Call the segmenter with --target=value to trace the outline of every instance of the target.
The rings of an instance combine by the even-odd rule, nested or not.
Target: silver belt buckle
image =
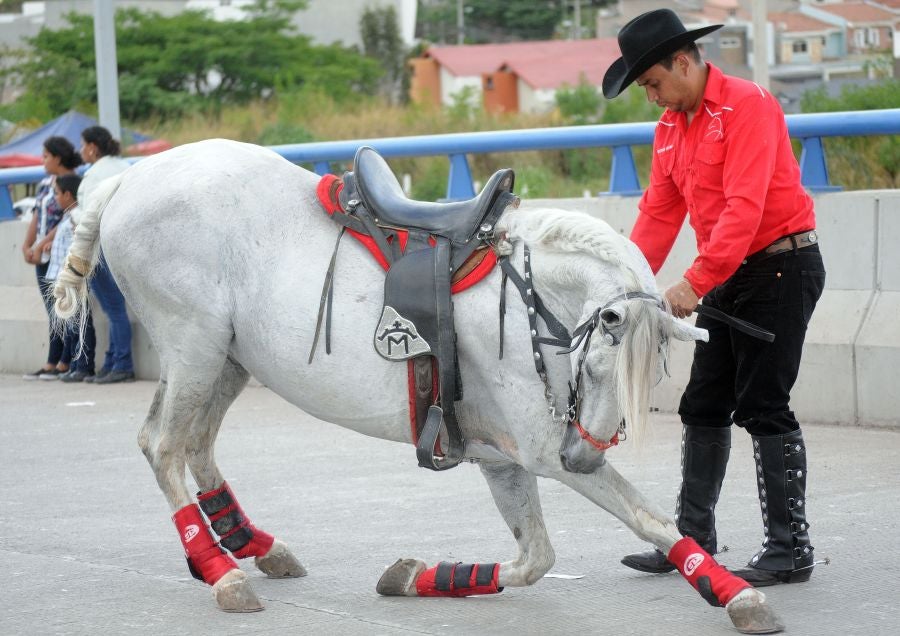
[[[809,232],[806,238],[809,244],[813,244],[817,243],[818,239],[818,238],[817,234],[815,230]]]

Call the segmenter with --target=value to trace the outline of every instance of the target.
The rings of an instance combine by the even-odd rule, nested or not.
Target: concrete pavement
[[[677,575],[646,576],[618,564],[621,555],[644,547],[621,523],[556,482],[540,481],[545,519],[558,557],[551,573],[583,576],[577,579],[547,578],[527,589],[509,589],[496,596],[465,599],[402,599],[378,597],[373,588],[384,568],[400,557],[416,557],[434,565],[438,560],[493,561],[510,559],[516,547],[476,467],[466,465],[439,475],[416,467],[413,448],[364,437],[310,418],[262,387],[248,387],[228,413],[218,447],[218,462],[254,523],[286,541],[310,573],[305,579],[271,580],[243,562],[267,610],[238,616],[218,611],[207,587],[190,578],[168,508],[135,441],[155,388],[154,382],[100,386],[21,380],[15,375],[0,376],[0,556],[6,575],[0,588],[0,635],[170,634],[227,636],[233,634],[533,634],[698,635],[735,633],[724,611],[711,608]],[[767,593],[791,635],[900,634],[900,566],[894,552],[900,517],[900,430],[808,425],[809,469],[808,511],[817,558],[832,560],[829,566],[819,566],[809,584],[769,588]],[[731,548],[719,559],[728,566],[741,566],[757,549],[762,533],[748,436],[738,430],[718,512],[720,541]],[[678,486],[680,426],[672,415],[656,414],[654,437],[641,453],[628,442],[610,452],[611,461],[647,495],[668,507]]]

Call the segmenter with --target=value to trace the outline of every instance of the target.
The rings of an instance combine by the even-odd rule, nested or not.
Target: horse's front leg
[[[508,463],[482,463],[481,470],[487,481],[496,504],[518,544],[519,553],[516,559],[498,564],[456,564],[444,563],[427,570],[424,562],[412,559],[401,559],[387,570],[376,587],[379,594],[413,596],[464,596],[499,592],[506,586],[517,587],[531,585],[542,577],[554,563],[555,557],[543,520],[535,476],[516,464]]]
[[[743,633],[761,634],[779,632],[784,628],[767,602],[765,595],[728,571],[692,539],[681,536],[673,520],[646,498],[607,462],[592,474],[561,472],[554,476],[560,481],[568,485],[625,523],[637,536],[661,549],[684,577],[711,605],[724,605],[736,629]]]

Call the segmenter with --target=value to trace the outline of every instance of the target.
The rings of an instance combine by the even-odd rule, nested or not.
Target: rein
[[[601,319],[601,314],[613,304],[622,300],[638,299],[662,306],[659,297],[643,292],[627,292],[617,295],[595,310],[588,319],[578,325],[570,336],[564,325],[547,309],[534,290],[529,246],[524,245],[524,277],[519,275],[507,256],[502,256],[498,259],[502,272],[500,302],[499,358],[503,358],[503,342],[505,307],[505,292],[507,280],[511,280],[518,290],[527,309],[535,369],[544,386],[544,396],[548,403],[551,416],[556,419],[555,397],[552,393],[541,347],[542,344],[560,348],[556,355],[570,354],[580,347],[575,382],[570,381],[567,409],[561,420],[564,425],[574,427],[582,439],[598,450],[604,451],[618,444],[621,436],[625,440],[625,425],[624,420],[609,441],[596,440],[579,422],[582,398],[581,387],[584,364],[592,335],[599,325],[605,342],[613,347],[621,342],[621,338],[608,329]],[[553,337],[538,336],[537,315],[542,318]]]

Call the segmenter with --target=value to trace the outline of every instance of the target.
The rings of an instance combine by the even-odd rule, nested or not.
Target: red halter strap
[[[619,443],[619,432],[617,431],[608,442],[598,441],[585,429],[582,426],[578,420],[572,420],[571,423],[577,430],[581,438],[600,451],[605,451]]]

